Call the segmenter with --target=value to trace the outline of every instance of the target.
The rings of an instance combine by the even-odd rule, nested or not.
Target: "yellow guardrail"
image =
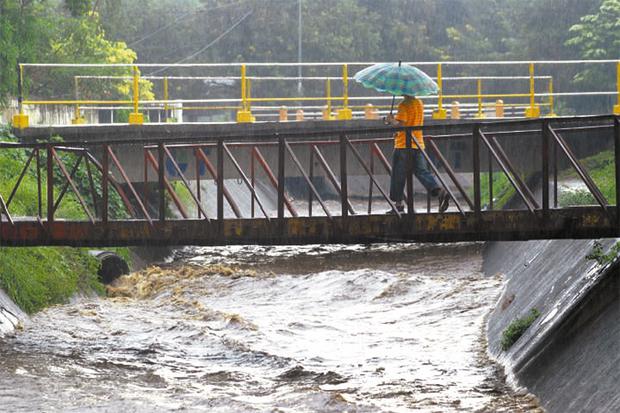
[[[13,120],[13,126],[19,128],[29,127],[29,121],[24,105],[75,105],[74,123],[85,123],[80,111],[90,105],[132,105],[128,123],[140,125],[145,121],[140,109],[162,105],[165,121],[170,121],[169,113],[172,105],[183,105],[181,110],[236,110],[236,122],[251,122],[256,121],[251,109],[263,110],[260,103],[318,102],[323,103],[322,115],[323,119],[352,119],[354,109],[363,109],[366,116],[376,116],[378,110],[384,107],[375,103],[390,96],[350,96],[349,66],[367,66],[373,63],[350,63],[305,63],[301,66],[330,67],[340,67],[342,76],[310,76],[306,77],[268,76],[248,76],[248,67],[264,68],[271,66],[275,68],[297,66],[299,63],[203,64],[183,64],[175,65],[153,64],[45,64],[21,63],[18,69],[18,113]],[[474,117],[481,118],[485,117],[485,108],[496,106],[495,116],[503,116],[505,106],[525,108],[523,115],[531,118],[541,116],[540,107],[546,107],[546,116],[556,116],[554,109],[554,98],[560,96],[598,94],[616,94],[617,102],[613,107],[614,114],[620,114],[620,62],[615,60],[597,60],[599,61],[471,62],[416,62],[406,63],[422,66],[434,65],[436,69],[436,80],[439,88],[438,95],[423,98],[437,101],[431,116],[435,119],[447,119],[448,113],[444,105],[446,99],[453,100],[450,106],[450,116],[454,118],[455,106],[458,113],[459,100],[473,100],[478,107]],[[121,67],[132,71],[130,76],[96,76],[78,75],[74,77],[75,99],[68,100],[58,99],[24,99],[24,68],[35,66],[44,67],[104,68]],[[535,76],[536,65],[560,64],[606,63],[616,63],[616,90],[612,92],[580,92],[558,93],[553,91],[553,76]],[[172,79],[225,79],[231,81],[239,81],[239,94],[237,98],[227,100],[239,102],[239,105],[207,105],[228,99],[170,99],[168,82]],[[265,80],[325,81],[325,96],[305,96],[287,97],[267,96],[253,97],[251,92],[252,82]],[[78,79],[105,79],[131,80],[131,99],[115,100],[79,99]],[[528,76],[444,76],[444,66],[455,66],[524,65],[528,65]],[[141,76],[140,69],[149,67],[239,68],[238,76]],[[489,80],[529,80],[529,89],[520,93],[502,93],[491,90],[484,90],[484,84]],[[152,101],[140,100],[140,81],[144,79],[163,79],[163,100]],[[476,93],[446,93],[445,82],[476,80]],[[332,96],[331,83],[335,79],[342,85],[342,95]],[[547,80],[547,93],[536,92],[536,80]],[[285,118],[286,107],[279,105],[276,110],[281,119]],[[349,101],[366,99],[365,105],[352,105]],[[527,104],[505,101],[527,99]],[[185,106],[194,103],[204,103],[200,106]],[[341,102],[337,107],[333,102]]]

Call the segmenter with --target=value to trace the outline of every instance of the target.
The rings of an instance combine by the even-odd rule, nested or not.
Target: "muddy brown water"
[[[248,412],[363,412],[538,411],[534,397],[516,392],[506,385],[500,368],[486,357],[484,320],[502,290],[502,278],[482,275],[481,244],[431,245],[393,244],[389,245],[189,248],[178,252],[174,262],[127,276],[113,287],[108,298],[87,297],[40,312],[15,333],[0,340],[0,411],[137,412],[169,411]]]

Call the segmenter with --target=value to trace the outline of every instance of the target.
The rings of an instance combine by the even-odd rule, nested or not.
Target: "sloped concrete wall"
[[[0,337],[8,333],[12,332],[19,323],[27,318],[27,316],[6,294],[1,288],[0,291]]]
[[[505,289],[488,321],[489,352],[505,366],[506,370],[517,382],[539,397],[543,406],[550,412],[603,412],[620,411],[620,287],[619,264],[602,267],[586,257],[594,245],[594,240],[554,240],[488,244],[485,253],[485,271],[489,274],[503,273],[507,279]],[[500,344],[502,332],[516,318],[527,315],[533,307],[542,314],[508,351],[502,351]],[[603,249],[609,248],[616,240],[603,241]]]

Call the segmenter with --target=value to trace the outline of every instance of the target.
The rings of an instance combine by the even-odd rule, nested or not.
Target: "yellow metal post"
[[[613,112],[616,115],[620,115],[620,61],[618,61],[617,64],[617,103],[618,104],[614,105]]]
[[[553,84],[553,78],[550,78],[548,88],[549,86],[549,112],[547,116],[548,117],[555,117],[557,116],[554,110],[554,105]]]
[[[483,110],[482,87],[482,80],[478,78],[477,85],[477,91],[478,107],[478,111],[476,115],[474,117],[478,119],[486,118],[485,117]]]
[[[348,65],[343,63],[343,71],[342,75],[343,85],[343,108],[337,111],[337,120],[348,120],[352,119],[352,112],[348,105]]]
[[[247,87],[248,85],[248,80],[246,74],[246,66],[244,63],[241,67],[241,104],[242,108],[237,113],[236,120],[240,123],[249,123],[254,121],[254,117],[253,117],[249,108]]]
[[[447,111],[443,107],[443,96],[442,73],[442,65],[438,63],[437,72],[438,98],[438,106],[436,110],[432,114],[432,119],[447,119]]]
[[[19,62],[17,67],[18,79],[18,109],[19,113],[13,116],[12,127],[20,129],[26,129],[29,125],[29,120],[28,115],[24,114],[23,99],[23,67]]]
[[[535,104],[535,89],[534,68],[534,64],[530,63],[529,67],[530,81],[530,106],[526,109],[524,114],[526,118],[535,118],[540,117],[540,107]]]
[[[144,119],[143,114],[139,112],[139,81],[140,75],[138,67],[134,65],[133,72],[133,112],[129,114],[129,124],[139,125],[144,123]]]
[[[71,122],[73,124],[84,124],[86,123],[85,119],[81,116],[79,104],[75,103],[74,117]],[[74,75],[74,88],[75,98],[77,102],[79,99],[79,92],[78,77]]]

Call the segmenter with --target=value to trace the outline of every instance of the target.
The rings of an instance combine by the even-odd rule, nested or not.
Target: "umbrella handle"
[[[390,115],[394,114],[393,113],[393,111],[395,100],[395,95],[393,95],[393,98],[391,104]],[[402,63],[402,62],[400,59],[398,62],[398,66],[400,67]]]

